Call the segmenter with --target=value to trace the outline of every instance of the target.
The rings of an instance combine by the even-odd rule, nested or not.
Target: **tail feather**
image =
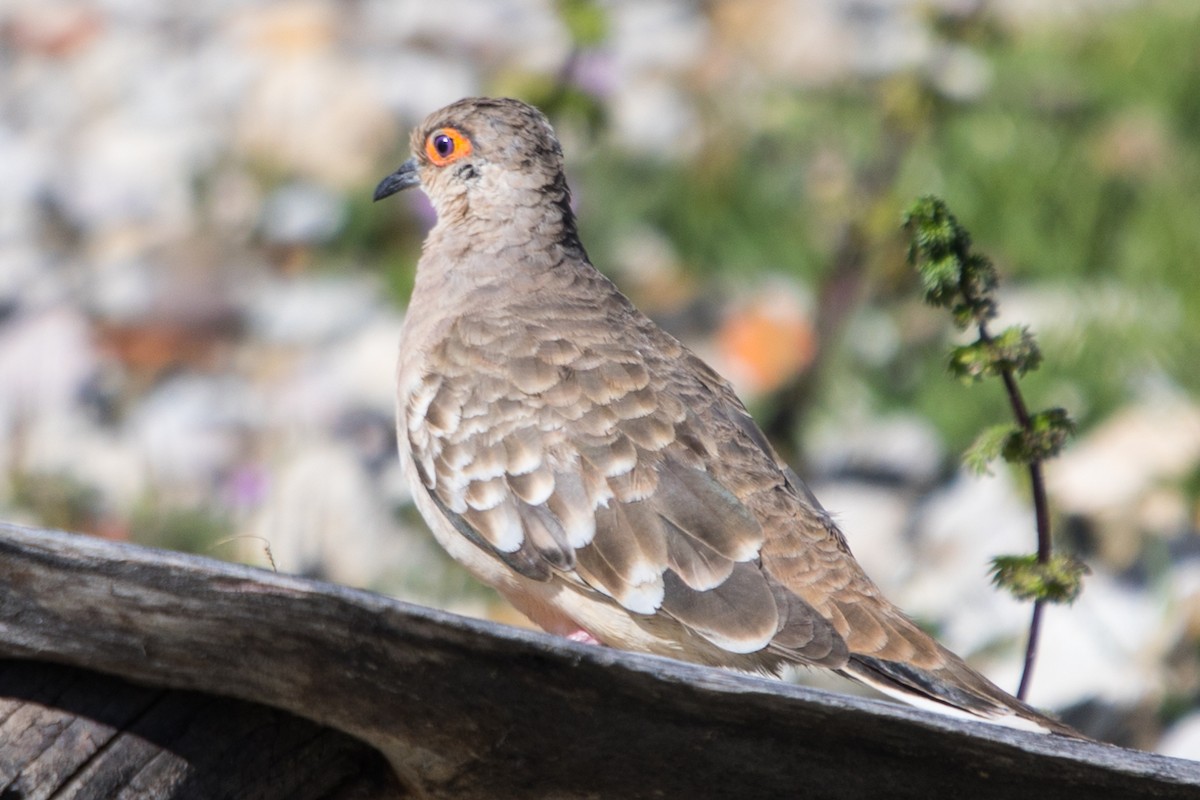
[[[927,670],[908,663],[884,660],[853,653],[840,673],[912,705],[967,718],[981,718],[1010,727],[1082,738],[1087,738],[1072,728],[1044,714],[1005,692],[953,654],[941,648],[946,659],[943,666]]]

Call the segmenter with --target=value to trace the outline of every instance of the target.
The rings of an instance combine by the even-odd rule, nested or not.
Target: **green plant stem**
[[[1032,677],[1033,669],[1036,658],[1041,626],[1043,608],[1045,600],[1035,599],[1032,612],[1022,674],[1016,694],[1019,699],[1026,700]],[[1039,549],[1039,559],[1041,554]]]
[[[987,375],[1000,375],[1017,425],[1003,431],[1004,441],[996,440],[993,429],[986,454],[973,446],[972,458],[1003,456],[1008,462],[1027,464],[1035,513],[1038,542],[1036,556],[1000,557],[993,560],[995,581],[1019,598],[1034,598],[1023,671],[1016,696],[1026,699],[1038,650],[1044,604],[1049,597],[1070,602],[1079,592],[1079,578],[1087,568],[1068,558],[1057,564],[1052,549],[1050,521],[1042,461],[1057,452],[1073,427],[1064,410],[1057,408],[1031,415],[1018,386],[1017,377],[1036,367],[1041,358],[1027,329],[1011,327],[997,339],[990,333],[987,323],[997,315],[992,293],[998,280],[992,263],[982,255],[972,256],[969,236],[937,197],[922,197],[905,219],[915,232],[909,256],[921,271],[928,303],[950,308],[959,329],[976,326],[979,338],[972,344],[954,348],[950,366],[958,376],[977,379]],[[982,437],[976,442],[981,448],[985,443]]]
[[[1031,489],[1034,504],[1037,535],[1037,557],[1039,564],[1048,564],[1052,551],[1049,512],[1041,459],[1034,459],[1028,465]],[[1016,695],[1021,701],[1026,699],[1031,682],[1039,643],[1044,600],[1040,598],[1034,600],[1022,674]],[[1027,433],[1032,432],[1032,423],[1027,407],[1019,390],[1016,378],[1011,369],[1003,368],[1001,374],[1011,407],[1019,425]],[[980,338],[989,343],[993,340],[983,319],[978,322]]]

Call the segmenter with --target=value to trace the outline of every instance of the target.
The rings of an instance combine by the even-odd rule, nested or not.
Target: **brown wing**
[[[618,298],[606,309],[558,304],[562,319],[516,327],[513,312],[459,319],[429,359],[438,366],[409,398],[404,417],[413,458],[425,487],[460,533],[525,576],[540,581],[566,580],[637,615],[667,615],[731,656],[729,663],[748,665],[736,656],[757,653],[764,668],[783,660],[831,667],[883,690],[996,718],[1017,715],[1047,730],[1070,731],[1004,693],[929,637],[887,601],[859,568],[838,528],[795,474],[779,460],[728,385],[697,358]],[[599,312],[618,318],[588,319]],[[620,342],[606,332],[623,331]]]
[[[747,434],[745,411],[684,368],[692,356],[621,302],[608,311],[623,318],[587,325],[578,322],[597,309],[561,309],[574,323],[515,326],[513,312],[459,319],[429,358],[439,369],[426,375],[404,412],[412,456],[425,486],[460,532],[526,576],[538,580],[567,579],[605,596],[636,615],[667,614],[718,647],[737,654],[784,646],[793,659],[832,665],[845,663],[845,645],[825,619],[761,568],[765,530],[744,496],[764,491],[790,492],[782,474]],[[758,453],[756,471],[735,473],[720,463],[744,448]],[[631,327],[637,335],[615,343],[604,331]]]

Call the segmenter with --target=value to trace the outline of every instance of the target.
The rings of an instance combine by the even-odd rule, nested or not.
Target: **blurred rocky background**
[[[0,1],[0,516],[319,576],[450,609],[512,621],[516,615],[447,560],[430,541],[400,480],[392,425],[394,349],[429,209],[419,192],[373,206],[372,186],[407,156],[407,131],[429,111],[467,94],[511,94],[543,106],[563,137],[585,241],[593,257],[640,305],[731,377],[771,435],[841,521],[856,554],[889,595],[1007,688],[1016,688],[1029,610],[988,585],[989,557],[1035,549],[1024,476],[999,466],[983,477],[964,471],[959,455],[983,427],[1009,418],[999,385],[960,386],[945,375],[949,320],[921,303],[898,219],[919,193],[941,194],[1001,269],[1003,318],[1035,329],[1047,360],[1025,383],[1032,406],[1065,405],[1080,422],[1080,437],[1048,471],[1060,548],[1084,557],[1093,571],[1075,605],[1049,609],[1032,699],[1103,739],[1200,759],[1200,216],[1200,7],[1195,2],[899,0],[464,0],[451,4],[396,0],[91,0]]]

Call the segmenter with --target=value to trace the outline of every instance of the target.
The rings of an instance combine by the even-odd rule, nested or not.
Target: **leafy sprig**
[[[971,384],[992,376],[1002,379],[1016,423],[993,426],[982,432],[964,456],[968,467],[983,473],[996,458],[1028,468],[1036,517],[1038,546],[1035,554],[997,556],[992,563],[992,581],[1019,599],[1033,601],[1033,611],[1018,698],[1026,696],[1036,656],[1044,603],[1071,603],[1079,594],[1087,567],[1069,556],[1053,553],[1048,506],[1042,464],[1059,453],[1076,428],[1065,409],[1053,408],[1031,413],[1019,389],[1018,379],[1039,367],[1043,359],[1032,334],[1025,326],[1011,326],[993,335],[989,326],[997,314],[996,290],[999,276],[988,257],[972,250],[970,236],[939,198],[928,196],[920,198],[905,215],[904,224],[911,238],[908,259],[918,270],[927,303],[949,310],[958,329],[975,328],[975,341],[952,348],[948,366],[952,375]]]

